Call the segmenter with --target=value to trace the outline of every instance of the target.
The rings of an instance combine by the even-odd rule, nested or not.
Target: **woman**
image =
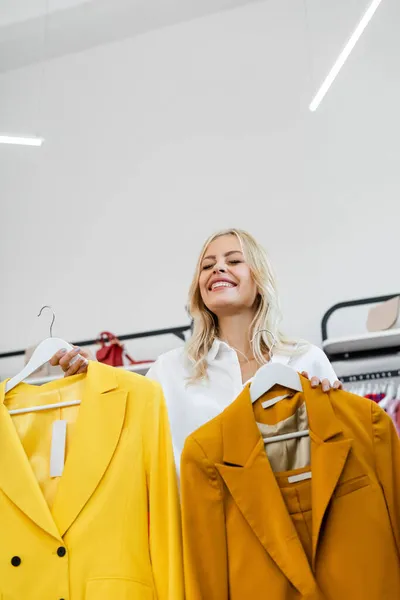
[[[205,243],[199,258],[189,295],[189,308],[194,324],[193,334],[185,347],[176,349],[161,355],[148,372],[148,377],[158,381],[163,389],[169,413],[176,463],[179,469],[180,456],[187,436],[226,408],[239,394],[245,382],[252,378],[258,369],[270,360],[287,364],[300,372],[313,374],[312,384],[315,388],[322,381],[322,389],[328,392],[332,383],[335,390],[341,386],[326,356],[319,348],[305,342],[295,342],[285,339],[279,330],[280,314],[275,281],[267,256],[253,237],[245,231],[232,229],[215,233]],[[68,353],[57,353],[51,361],[53,365],[60,364],[67,376],[83,372],[87,369],[86,354],[78,349]],[[85,356],[71,366],[69,361],[79,353]]]

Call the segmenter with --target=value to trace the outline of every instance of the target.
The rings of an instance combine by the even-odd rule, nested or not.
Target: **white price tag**
[[[301,474],[290,476],[288,478],[288,482],[291,483],[297,483],[312,478],[312,473],[310,472],[306,472]]]
[[[286,398],[291,397],[287,394],[285,395],[280,396],[273,398],[273,399],[262,402],[262,407],[265,409],[275,405],[276,404],[282,400]]]

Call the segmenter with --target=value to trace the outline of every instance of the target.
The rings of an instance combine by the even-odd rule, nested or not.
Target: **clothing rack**
[[[163,335],[172,334],[185,342],[184,332],[191,330],[191,325],[184,325],[186,326],[181,326],[163,329],[153,330],[129,334],[125,334],[117,336],[120,341],[124,341],[129,340]],[[1,353],[0,354],[0,359],[20,356],[24,356],[26,350],[17,350]],[[98,343],[98,339],[92,339],[88,340],[73,342],[73,345],[80,347],[94,345]]]
[[[328,321],[336,311],[348,308],[382,303],[399,296],[400,294],[390,294],[347,301],[338,303],[331,307],[324,315],[321,322],[321,328],[323,343],[323,348],[330,360],[338,376],[348,391],[380,401],[386,398],[389,406],[392,396],[397,398],[400,391],[400,328],[395,328],[383,331],[371,332],[337,338],[328,338]]]
[[[348,336],[337,338],[328,338],[328,323],[333,314],[340,310],[353,307],[379,303],[387,301],[399,296],[399,293],[394,294],[358,299],[337,303],[327,310],[323,316],[321,323],[322,344],[324,351],[331,361],[336,361],[352,359],[362,359],[371,357],[386,356],[400,352],[400,329],[393,329],[385,331]]]

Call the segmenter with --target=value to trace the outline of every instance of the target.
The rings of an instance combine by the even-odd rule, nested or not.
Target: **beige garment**
[[[310,440],[309,435],[305,437],[292,439],[277,442],[273,442],[265,444],[265,448],[271,467],[274,472],[290,471],[303,468],[311,464]],[[297,431],[302,431],[308,429],[308,418],[305,402],[299,406],[294,414],[274,425],[263,424],[258,422],[257,425],[263,438],[267,438]]]

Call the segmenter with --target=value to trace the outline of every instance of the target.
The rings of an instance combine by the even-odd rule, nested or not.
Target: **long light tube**
[[[318,107],[334,81],[362,34],[378,8],[382,1],[383,0],[373,0],[344,48],[337,59],[309,106],[310,111],[314,112]]]
[[[24,137],[18,136],[0,135],[0,144],[11,144],[18,145],[37,146],[41,146],[45,140],[43,138],[35,137]]]

